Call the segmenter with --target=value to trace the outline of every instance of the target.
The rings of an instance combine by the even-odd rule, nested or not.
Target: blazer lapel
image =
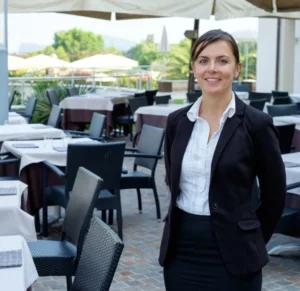
[[[177,146],[173,147],[173,154],[176,155],[173,160],[176,164],[173,168],[174,170],[172,179],[173,183],[173,187],[171,188],[175,190],[175,195],[178,195],[179,189],[179,184],[181,172],[181,168],[183,157],[189,141],[195,122],[191,122],[187,117],[188,116],[184,116],[179,122],[176,136],[177,142],[173,144],[177,144],[175,145]]]
[[[211,179],[212,179],[215,169],[220,158],[227,144],[236,130],[240,124],[242,120],[237,116],[239,116],[243,115],[243,111],[245,106],[243,101],[241,101],[235,94],[236,104],[236,112],[231,118],[227,118],[222,131],[213,156],[211,170]]]

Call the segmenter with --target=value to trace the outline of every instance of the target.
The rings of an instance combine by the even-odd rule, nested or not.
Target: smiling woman
[[[232,91],[232,80],[237,77],[241,69],[238,47],[232,36],[221,30],[212,30],[201,36],[195,43],[192,49],[192,69],[202,91],[202,96],[193,104],[170,114],[167,121],[165,147],[165,156],[166,174],[171,194],[170,206],[166,217],[159,260],[160,264],[164,266],[164,278],[167,291],[194,291],[198,290],[213,291],[260,291],[262,287],[262,268],[268,261],[265,244],[269,241],[282,212],[285,201],[285,173],[278,142],[278,135],[270,116],[245,104]],[[256,185],[256,176],[259,180],[260,190],[260,203],[253,204],[259,199],[252,192]]]

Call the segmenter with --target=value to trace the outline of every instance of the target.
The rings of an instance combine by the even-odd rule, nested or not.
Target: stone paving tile
[[[115,291],[149,291],[147,290],[165,291],[162,270],[157,261],[163,225],[162,222],[157,221],[154,200],[152,191],[144,189],[142,191],[143,212],[139,213],[137,206],[137,199],[135,190],[127,190],[121,191],[123,218],[124,241],[125,247],[113,280],[110,290]],[[272,290],[281,291],[300,291],[300,253],[299,255],[276,257],[272,256],[269,263],[263,270],[263,291],[268,291]],[[40,277],[32,286],[32,291],[59,291],[66,290],[66,283],[64,277]],[[156,173],[157,188],[161,204],[162,218],[166,214],[169,201],[169,196],[167,188],[164,183],[164,174],[165,174],[163,161],[159,161]],[[300,243],[300,239],[290,237],[278,234],[274,234],[270,242],[267,247],[269,249],[277,245],[287,243]],[[50,239],[59,239],[60,229],[59,224],[50,229],[51,233]],[[125,159],[125,165],[127,169],[131,168],[133,163],[133,159]],[[112,228],[116,230],[115,224]],[[101,216],[96,211],[95,214]]]

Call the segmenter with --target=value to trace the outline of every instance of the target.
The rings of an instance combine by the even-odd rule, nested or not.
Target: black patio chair
[[[299,112],[296,104],[288,104],[286,105],[268,105],[267,108],[268,114],[269,114],[273,117],[280,116],[297,115],[299,114]]]
[[[75,87],[71,87],[73,88],[67,88],[67,94],[69,97],[74,96],[78,96],[79,94],[78,89]]]
[[[157,96],[155,97],[155,101],[156,105],[163,104],[168,104],[169,102],[170,99],[171,101],[171,96],[169,95],[166,95],[162,96]]]
[[[233,91],[240,92],[247,92],[251,91],[249,90],[249,86],[244,84],[245,85],[241,85],[239,84],[233,83]]]
[[[125,142],[110,142],[112,143],[68,144],[66,170],[64,174],[58,167],[46,161],[43,164],[43,236],[48,237],[48,212],[47,205],[58,205],[66,209],[70,197],[73,195],[72,190],[77,171],[79,167],[83,167],[94,173],[102,178],[103,182],[101,186],[101,190],[98,194],[98,199],[95,205],[96,208],[100,210],[107,210],[112,209],[117,210],[118,224],[118,230],[121,238],[122,236],[122,217],[120,197],[119,193],[120,187],[120,180],[124,155]],[[65,185],[47,185],[48,170],[53,172],[59,177],[65,179]],[[112,190],[116,194],[112,196]]]
[[[89,230],[86,236],[86,239],[84,243],[83,250],[78,265],[71,291],[109,291],[111,283],[121,255],[124,247],[123,243],[111,229],[97,217],[92,217]]]
[[[12,91],[9,98],[9,111],[10,111],[13,104],[15,98],[17,94],[17,91],[16,90],[12,90]]]
[[[16,164],[17,168],[19,168],[20,163],[20,159],[14,156],[9,152],[2,152],[4,153],[0,153],[0,157],[4,157],[1,159],[0,160],[0,166],[4,166],[10,164]],[[19,180],[19,178],[16,174],[16,176],[0,176],[0,181],[15,180]]]
[[[142,205],[141,194],[140,189],[151,189],[153,190],[156,206],[157,219],[161,219],[160,205],[155,180],[155,172],[158,160],[158,159],[162,158],[161,151],[162,146],[164,138],[164,129],[147,125],[144,124],[141,132],[139,142],[137,148],[126,148],[126,152],[127,151],[133,152],[129,154],[125,153],[124,157],[135,157],[133,167],[133,171],[128,171],[127,173],[123,173],[121,177],[121,189],[137,189],[138,207],[139,211],[142,212]],[[150,170],[150,174],[140,171],[138,171],[138,167],[146,168],[146,169]]]
[[[51,111],[48,119],[47,124],[49,126],[53,126],[51,127],[58,128],[59,126],[59,124],[61,116],[62,110],[59,106],[55,105],[52,105]]]
[[[33,97],[29,97],[27,100],[26,107],[24,112],[18,112],[20,115],[26,118],[28,123],[31,123],[32,117],[33,117],[37,102],[37,99]]]
[[[248,98],[250,101],[254,101],[262,99],[267,99],[266,103],[267,102],[271,102],[272,95],[271,93],[257,92],[249,92],[249,94]]]
[[[134,93],[134,98],[146,97],[144,96],[146,96],[146,92],[140,92],[138,93]]]
[[[100,188],[102,179],[83,167],[79,167],[74,179],[74,183],[71,195],[69,201],[62,227],[61,240],[59,241],[45,240],[40,240],[28,243],[29,248],[39,275],[40,276],[66,276],[67,284],[67,289],[70,290],[72,283],[72,276],[74,276],[81,253],[85,237],[88,230],[94,207]]]
[[[263,111],[265,103],[267,102],[267,99],[265,98],[261,98],[263,99],[256,99],[250,100],[250,101],[249,105],[261,111]]]
[[[50,106],[55,105],[59,105],[59,100],[56,89],[46,89],[46,93]]]
[[[273,100],[273,105],[278,105],[291,104],[292,102],[291,98],[289,96],[286,96],[282,97],[273,97],[274,101]]]
[[[272,93],[272,95],[274,98],[279,97],[284,97],[289,96],[289,92],[287,91],[283,91],[273,90]]]
[[[292,144],[295,130],[295,124],[286,124],[288,125],[284,125],[276,126],[276,127],[279,133],[279,142],[281,153],[282,154],[290,153],[292,148]]]
[[[201,92],[201,95],[199,91],[199,93],[197,92],[193,92],[195,93],[186,93],[188,102],[191,103],[192,103],[196,102],[198,98],[203,94]]]
[[[90,138],[94,140],[102,141],[105,139],[102,137],[106,122],[106,117],[105,115],[94,112],[91,121],[89,130],[85,132],[81,131],[64,130],[67,132],[71,134],[73,139],[74,138],[79,138],[86,137]]]
[[[147,103],[149,106],[153,105],[155,98],[156,95],[158,90],[146,90],[145,93],[146,98],[147,102]]]
[[[117,116],[115,119],[115,125],[118,126],[118,125],[123,126],[127,126],[129,130],[130,137],[130,141],[134,140],[133,139],[133,134],[132,129],[134,122],[134,117],[133,115],[134,113],[139,107],[148,106],[148,104],[145,96],[137,98],[128,98],[129,106],[128,108],[127,106],[127,114],[125,115]]]

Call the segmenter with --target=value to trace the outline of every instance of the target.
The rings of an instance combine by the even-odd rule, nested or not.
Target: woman
[[[166,131],[165,150],[166,173],[171,192],[171,200],[169,210],[166,216],[159,261],[164,268],[166,291],[190,291],[194,290],[213,291],[257,291],[262,289],[262,267],[268,263],[268,257],[265,245],[270,239],[284,208],[286,187],[285,171],[280,152],[277,133],[270,116],[247,105],[232,92],[232,81],[239,76],[241,68],[237,44],[231,35],[220,30],[212,30],[201,36],[195,43],[191,51],[192,68],[203,94],[194,104],[169,114]],[[258,208],[253,206],[251,194],[257,176],[260,187],[260,203]]]

